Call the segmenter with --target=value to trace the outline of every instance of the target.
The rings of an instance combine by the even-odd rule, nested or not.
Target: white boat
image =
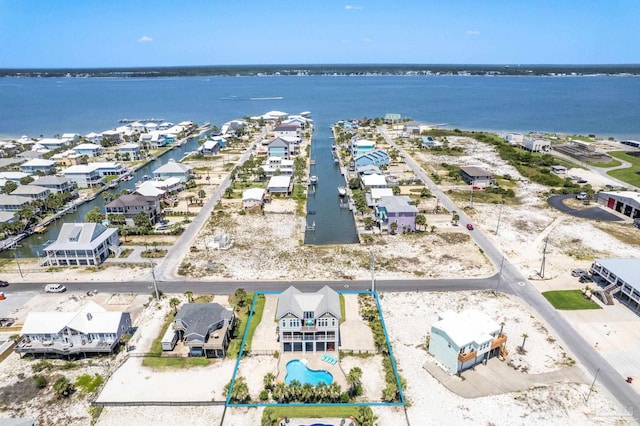
[[[316,185],[318,181],[317,175],[316,177],[315,175],[310,177],[310,181],[311,185]]]
[[[346,196],[347,192],[346,187],[342,186],[340,186],[337,188],[339,196],[343,197]]]
[[[334,162],[335,164],[339,164],[339,158],[335,157],[334,158]]]

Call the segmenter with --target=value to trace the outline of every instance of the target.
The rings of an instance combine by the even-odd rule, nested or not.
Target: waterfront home
[[[36,158],[28,161],[24,163],[20,166],[20,171],[30,174],[35,174],[39,173],[47,175],[54,173],[57,165],[55,161],[52,160]]]
[[[354,158],[358,158],[357,157],[372,151],[374,150],[376,145],[375,141],[368,140],[362,139],[358,136],[356,136],[351,139],[350,146],[351,153]]]
[[[123,194],[105,206],[105,212],[107,216],[112,215],[123,215],[128,226],[135,226],[134,219],[139,213],[144,213],[154,226],[158,220],[160,213],[160,204],[158,196],[145,196],[134,192],[130,194]]]
[[[597,194],[597,203],[633,219],[637,219],[640,218],[640,193],[631,191],[602,191]]]
[[[155,179],[164,180],[170,178],[178,178],[182,182],[186,182],[193,178],[193,171],[194,167],[191,165],[179,163],[172,159],[167,162],[167,163],[153,171],[153,175]]]
[[[372,174],[370,175],[365,175],[361,176],[361,187],[366,190],[369,190],[373,188],[387,188],[387,182],[385,176],[380,174]]]
[[[93,165],[85,164],[87,165],[73,165],[62,171],[63,176],[76,184],[78,188],[90,188],[104,185],[104,178]]]
[[[387,152],[383,150],[375,150],[359,155],[354,158],[354,164],[356,168],[368,165],[373,165],[379,168],[382,167],[388,166],[390,162],[390,158]]]
[[[431,331],[428,350],[448,372],[455,374],[472,367],[493,357],[500,355],[506,343],[507,338],[499,325],[485,314],[476,310],[468,310],[457,313],[452,311],[446,311],[438,316],[438,321],[431,326]]]
[[[325,286],[316,292],[308,293],[303,293],[292,285],[278,296],[276,319],[278,323],[278,337],[282,352],[316,352],[337,351],[340,344],[340,326],[341,312],[339,294],[329,287]]]
[[[286,138],[295,142],[296,143],[300,143],[302,136],[302,129],[300,125],[294,124],[289,124],[287,125],[282,125],[276,126],[273,130],[276,138],[280,137],[282,138]]]
[[[159,190],[162,195],[176,191],[177,192],[184,190],[184,185],[179,178],[174,177],[163,180],[151,180],[143,182],[136,188],[135,192],[140,194],[150,196],[156,196]]]
[[[0,211],[0,224],[10,224],[15,222],[19,220],[19,218],[12,212],[10,212]]]
[[[141,146],[137,143],[127,143],[123,145],[116,148],[116,152],[119,157],[124,161],[136,161],[141,159]]]
[[[76,146],[71,149],[78,154],[87,156],[88,157],[96,157],[102,154],[104,150],[101,146],[93,143],[84,143]]]
[[[299,126],[302,130],[306,127],[308,119],[305,118],[301,116],[296,115],[292,115],[289,119],[285,120],[283,120],[280,124],[285,126],[292,125]]]
[[[121,142],[121,135],[118,131],[114,130],[108,130],[103,132],[102,131],[102,136],[101,145],[104,146],[108,146],[115,145]]]
[[[198,149],[198,152],[204,155],[208,156],[215,155],[219,153],[221,148],[219,142],[220,141],[208,139],[210,140],[206,140]]]
[[[242,196],[242,204],[244,209],[246,209],[257,206],[262,206],[264,202],[265,192],[264,188],[251,188],[243,191]]]
[[[119,342],[122,335],[129,332],[131,328],[131,317],[129,312],[109,311],[92,301],[87,301],[79,311],[67,312],[52,311],[46,312],[28,312],[20,333],[21,337],[14,350],[16,353],[36,356],[85,356],[89,354],[108,354],[114,351]]]
[[[392,188],[372,188],[369,192],[365,194],[368,207],[375,207],[378,203],[381,198],[387,196],[394,196]]]
[[[104,262],[108,257],[111,251],[117,252],[119,245],[117,228],[107,228],[101,224],[95,223],[64,223],[56,240],[51,244],[45,248],[46,257],[41,265],[52,266],[97,266]]]
[[[116,162],[92,162],[88,165],[96,169],[100,175],[104,177],[109,176],[121,176],[127,173],[127,171],[124,166]]]
[[[54,154],[51,158],[52,160],[56,161],[57,164],[61,166],[69,166],[83,164],[87,164],[87,157],[72,150],[68,150],[61,153]]]
[[[14,212],[18,211],[22,208],[29,205],[33,200],[32,198],[25,196],[0,194],[0,211],[10,212]]]
[[[25,150],[27,149],[31,149],[32,146],[36,143],[34,139],[29,138],[25,135],[24,135],[16,141],[19,145],[21,145]]]
[[[525,138],[522,142],[522,148],[531,152],[543,152],[548,153],[551,149],[551,142],[547,140],[541,139]]]
[[[137,186],[134,192],[135,193],[143,196],[152,197],[159,199],[166,194],[166,190],[162,189],[154,184],[161,182],[150,180],[142,182],[139,186]]]
[[[148,146],[155,149],[166,146],[168,142],[163,132],[157,131],[153,131],[148,133],[144,133],[140,135],[140,143],[144,146]]]
[[[147,122],[149,123],[145,123],[144,126],[145,130],[149,132],[156,131],[158,128],[158,124],[157,124],[153,122]]]
[[[167,130],[175,125],[173,124],[175,123],[167,122],[163,122],[159,124],[158,125],[158,130]]]
[[[293,181],[291,176],[284,176],[275,176],[271,177],[267,185],[267,189],[270,194],[283,194],[287,195],[291,194],[293,187]]]
[[[410,197],[406,196],[383,196],[379,198],[375,211],[376,219],[381,230],[389,232],[392,231],[391,224],[395,223],[399,232],[411,232],[416,230],[416,217],[418,213],[417,207],[413,205]]]
[[[378,174],[382,174],[382,171],[376,166],[372,164],[366,164],[368,165],[358,166],[356,167],[354,164],[353,170],[360,176]]]
[[[21,179],[30,176],[28,173],[20,172],[0,172],[0,179],[8,181],[11,181],[20,184]]]
[[[430,126],[423,123],[418,122],[414,121],[411,121],[404,123],[404,132],[408,133],[409,135],[413,135],[417,136],[421,134],[423,132],[431,130]]]
[[[48,188],[51,192],[56,193],[68,193],[73,191],[76,189],[76,185],[69,179],[64,177],[54,176],[44,176],[36,179],[32,184],[41,187]]]
[[[627,258],[609,259],[600,258],[595,259],[591,267],[591,272],[596,280],[600,280],[604,288],[605,297],[611,301],[607,304],[613,304],[612,296],[620,292],[620,299],[629,307],[634,309],[636,313],[640,310],[640,277],[637,272],[640,271],[640,259]]]
[[[133,131],[142,132],[145,130],[145,127],[143,123],[136,121],[131,123],[130,122],[129,126]]]
[[[221,358],[225,357],[235,324],[236,324],[234,312],[231,308],[227,308],[217,303],[188,303],[183,305],[175,317],[172,327],[189,351],[189,356]]]
[[[10,195],[23,196],[31,198],[33,200],[43,200],[47,198],[51,194],[51,190],[47,188],[39,186],[35,184],[31,184],[27,185],[22,185],[18,186],[15,190],[10,193]]]
[[[285,159],[281,157],[269,157],[261,166],[265,173],[267,177],[271,177],[276,175],[291,176],[294,174],[294,161]]]
[[[275,123],[280,122],[287,119],[289,115],[285,112],[279,111],[270,111],[260,116],[265,122],[270,123]]]
[[[278,137],[268,142],[267,153],[268,157],[279,157],[285,159],[290,159],[292,152],[291,145],[296,145],[293,143],[280,137]]]
[[[85,138],[88,142],[96,144],[101,144],[104,135],[93,132],[86,134]]]
[[[486,187],[491,183],[493,179],[493,175],[489,172],[480,167],[474,166],[460,167],[460,175],[466,184],[481,187]]]

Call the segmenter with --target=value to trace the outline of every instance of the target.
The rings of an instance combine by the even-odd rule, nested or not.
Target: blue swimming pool
[[[288,385],[291,381],[296,380],[303,384],[308,383],[315,386],[320,382],[324,382],[326,385],[333,383],[333,376],[328,372],[324,370],[312,370],[307,367],[306,364],[298,360],[292,360],[286,364],[287,373],[285,377],[285,383]]]

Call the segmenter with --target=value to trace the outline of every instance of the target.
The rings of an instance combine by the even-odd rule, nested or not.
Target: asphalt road
[[[576,194],[565,194],[561,195],[556,195],[550,196],[547,200],[548,204],[564,213],[577,217],[592,220],[609,221],[623,221],[623,219],[609,212],[608,212],[597,206],[580,210],[581,209],[575,209],[568,206],[563,203],[564,199],[574,198]]]
[[[640,423],[640,396],[628,384],[624,379],[589,343],[584,340],[562,316],[552,307],[535,287],[531,285],[523,275],[503,255],[491,242],[479,228],[468,232],[476,243],[490,260],[497,268],[502,265],[499,291],[515,295],[529,305],[549,324],[571,352],[588,370],[593,375],[597,375],[597,382],[606,388],[620,404],[630,412],[636,421]],[[470,219],[439,189],[405,151],[395,144],[383,129],[379,126],[378,130],[389,144],[399,150],[408,165],[439,199],[441,204],[450,211],[457,211],[463,223],[471,223]]]

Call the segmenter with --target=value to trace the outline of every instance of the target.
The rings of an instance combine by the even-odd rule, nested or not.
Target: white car
[[[581,200],[585,200],[587,198],[587,194],[584,192],[582,192],[576,195],[576,199]]]
[[[46,293],[61,293],[65,291],[66,291],[66,287],[60,284],[47,284],[44,289]]]

